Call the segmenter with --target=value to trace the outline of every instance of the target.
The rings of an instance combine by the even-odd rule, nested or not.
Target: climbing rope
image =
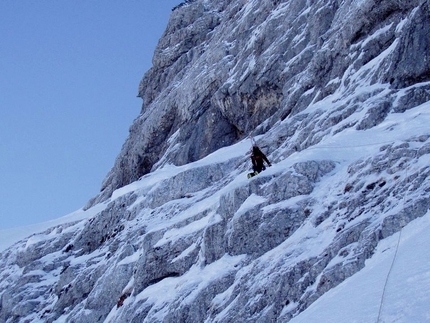
[[[387,275],[384,285],[380,303],[378,315],[376,323],[380,322],[382,312],[383,304],[387,287],[388,282],[393,268],[396,260],[400,242],[403,228],[403,224],[399,231],[399,235],[395,251],[392,262]],[[406,194],[407,193],[403,194],[403,208],[405,208],[405,198]],[[406,171],[405,176],[407,182],[408,180],[408,171]]]
[[[251,145],[253,146],[257,144],[256,143],[254,139],[252,134],[251,134],[247,137],[249,137],[251,141]]]
[[[382,311],[383,303],[385,296],[387,286],[392,270],[394,266],[395,261],[397,257],[398,250],[401,238],[402,231],[403,227],[402,227],[399,232],[399,236],[398,239],[394,256],[390,267],[384,284],[383,291],[379,308],[378,317],[376,322],[379,323]]]

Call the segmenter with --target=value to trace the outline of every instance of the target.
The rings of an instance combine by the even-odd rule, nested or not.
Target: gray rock
[[[102,186],[102,190],[86,207],[99,203],[101,211],[86,220],[55,227],[21,241],[0,254],[0,322],[60,321],[91,322],[287,322],[332,288],[361,270],[381,240],[399,231],[411,221],[426,214],[430,206],[429,134],[426,129],[411,136],[370,145],[363,153],[354,141],[350,147],[339,147],[334,143],[353,132],[372,132],[393,113],[407,113],[430,100],[428,80],[429,2],[421,0],[402,2],[393,0],[335,1],[217,1],[193,0],[177,6],[155,51],[153,66],[144,76],[138,90],[143,102],[142,111],[131,127],[129,136]],[[220,149],[244,138],[252,133],[274,166],[249,180],[245,178],[250,162],[238,153],[230,158],[211,159],[192,164],[213,152],[218,156],[225,151]],[[167,165],[186,166],[175,168],[171,175],[154,173]],[[338,156],[345,149],[351,152],[350,156]],[[125,191],[113,191],[133,182]],[[397,125],[390,125],[388,130],[395,131]]]

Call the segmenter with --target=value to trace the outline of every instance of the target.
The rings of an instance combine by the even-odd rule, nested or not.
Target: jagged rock
[[[216,1],[195,0],[185,2],[174,9],[168,26],[155,51],[153,66],[144,76],[138,89],[143,101],[142,111],[130,128],[130,135],[102,187],[102,192],[86,205],[90,215],[75,222],[54,227],[21,241],[0,254],[0,322],[55,321],[88,322],[288,322],[325,293],[362,269],[380,241],[397,232],[414,219],[425,215],[430,207],[428,109],[429,1],[284,1],[280,0]],[[250,132],[274,165],[248,181],[250,139],[245,139]]]
[[[353,90],[357,85],[353,77],[343,77],[369,63],[389,48],[394,48],[389,60],[382,63],[380,68],[372,73],[372,83],[382,80],[406,78],[395,73],[406,70],[424,80],[425,68],[409,61],[411,47],[404,44],[409,41],[418,44],[413,55],[421,55],[420,63],[428,60],[426,24],[427,3],[418,1],[401,4],[393,0],[381,2],[368,0],[359,4],[349,1],[339,4],[335,0],[329,3],[317,2],[307,7],[303,4],[265,1],[258,3],[251,1],[242,6],[222,1],[215,3],[195,1],[173,11],[170,22],[155,52],[154,65],[141,82],[139,95],[144,98],[142,113],[131,128],[129,137],[113,169],[104,182],[101,195],[90,204],[108,198],[114,190],[135,180],[149,171],[165,153],[172,164],[181,165],[201,158],[221,147],[231,144],[244,137],[264,120],[280,118],[300,112],[312,102],[318,101],[331,94],[343,83]],[[370,111],[367,121],[358,126],[363,129],[377,125],[387,114],[391,105],[385,100]],[[411,32],[401,32],[400,27],[409,29],[404,25],[416,20],[420,23]],[[401,68],[387,67],[394,60],[398,60]],[[419,10],[408,15],[416,6]],[[400,23],[408,16],[408,23]],[[343,27],[347,20],[348,28]]]

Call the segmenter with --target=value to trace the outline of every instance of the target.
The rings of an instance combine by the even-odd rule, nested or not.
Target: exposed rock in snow
[[[278,120],[297,113],[343,87],[345,95],[350,94],[353,101],[348,103],[345,109],[359,108],[369,97],[375,97],[381,88],[378,84],[392,84],[389,92],[395,93],[417,83],[429,81],[429,45],[428,1],[410,1],[404,4],[398,1],[318,1],[310,2],[264,1],[194,1],[173,11],[169,24],[155,51],[154,65],[146,74],[139,87],[139,94],[144,100],[142,112],[130,129],[130,135],[113,169],[104,182],[101,195],[94,201],[106,200],[114,190],[135,180],[162,164],[156,162],[163,158],[176,165],[182,165],[199,159],[220,148],[244,138],[259,125],[266,121],[257,133],[264,132]],[[389,111],[396,108],[389,93],[384,92],[379,101],[372,102],[370,117],[360,125],[363,129],[383,120]],[[415,89],[403,97],[399,110],[422,103],[429,99],[428,91]],[[359,95],[362,90],[358,88],[363,80],[374,87]]]
[[[144,102],[141,114],[132,125],[129,137],[105,181],[101,192],[75,222],[66,222],[24,239],[0,254],[0,322],[286,322],[300,314],[331,290],[364,268],[383,240],[402,230],[410,222],[427,214],[430,206],[430,154],[429,1],[423,1],[287,1],[252,0],[217,1],[195,0],[176,7],[155,53],[154,65],[144,76],[138,91]],[[250,133],[274,165],[248,181]]]

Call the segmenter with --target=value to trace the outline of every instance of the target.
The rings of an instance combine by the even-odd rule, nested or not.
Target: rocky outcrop
[[[106,200],[114,190],[131,182],[163,164],[160,160],[179,165],[198,160],[221,147],[229,145],[247,136],[266,120],[265,130],[277,121],[304,110],[308,105],[334,93],[342,84],[354,92],[357,86],[357,78],[371,78],[370,83],[391,83],[393,91],[402,89],[412,84],[429,80],[428,2],[416,0],[403,3],[394,0],[378,1],[318,1],[310,2],[262,1],[195,1],[187,2],[173,11],[168,26],[155,51],[152,68],[146,73],[139,87],[139,95],[143,100],[142,112],[132,125],[129,136],[112,170],[104,181],[101,194],[95,201]],[[387,99],[384,104],[374,107],[375,113],[386,114],[392,104]],[[418,100],[428,100],[427,92],[411,94],[412,105]],[[353,73],[364,66],[377,69],[353,77]],[[373,66],[376,56],[384,61]]]
[[[130,135],[103,185],[102,191],[88,206],[87,212],[100,209],[87,219],[55,227],[20,242],[0,255],[0,322],[44,321],[101,322],[288,322],[326,292],[362,269],[380,241],[400,230],[411,221],[426,214],[430,206],[430,160],[428,52],[429,2],[416,0],[403,3],[396,1],[215,1],[187,1],[174,9],[168,26],[156,49],[153,66],[145,75],[139,87],[139,95],[143,100],[142,112],[130,128]],[[273,166],[251,179],[247,180],[249,139],[242,139],[252,132],[258,144],[267,154]]]

